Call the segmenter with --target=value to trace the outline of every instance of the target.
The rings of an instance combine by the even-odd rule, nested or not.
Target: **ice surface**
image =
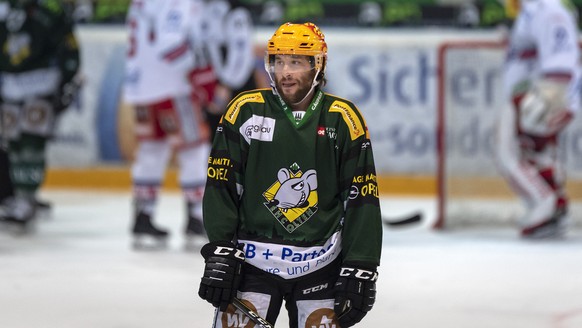
[[[213,308],[196,296],[197,288],[204,262],[197,252],[186,252],[183,248],[183,203],[178,193],[162,192],[157,222],[173,232],[168,249],[161,251],[139,252],[130,249],[130,194],[121,192],[95,192],[68,190],[49,190],[42,193],[43,198],[53,202],[52,218],[40,220],[32,234],[20,236],[0,231],[0,328],[110,328],[211,327]],[[398,217],[422,208],[427,220],[420,225],[398,228],[385,228],[382,264],[379,269],[378,298],[374,308],[358,327],[430,328],[567,328],[582,327],[582,233],[575,231],[564,241],[527,242],[517,238],[517,229],[503,228],[434,232],[427,229],[434,217],[435,200],[428,198],[387,198],[382,200],[383,212],[385,216]],[[283,310],[276,327],[288,327]]]

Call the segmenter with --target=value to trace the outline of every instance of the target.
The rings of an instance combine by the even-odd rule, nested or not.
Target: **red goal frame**
[[[441,44],[437,50],[437,119],[435,133],[436,131],[436,152],[437,158],[436,177],[437,199],[437,216],[432,228],[438,230],[444,229],[446,224],[446,203],[447,199],[446,186],[446,155],[447,151],[446,138],[446,102],[445,100],[447,84],[445,80],[445,74],[447,67],[445,56],[450,49],[461,48],[498,48],[502,49],[507,46],[507,42],[503,41],[449,41]]]

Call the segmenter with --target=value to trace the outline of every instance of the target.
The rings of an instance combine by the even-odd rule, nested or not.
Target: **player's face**
[[[275,77],[275,81],[278,92],[285,102],[289,104],[294,104],[303,100],[311,88],[315,74],[315,70],[312,66],[310,62],[311,57],[298,55],[276,55],[272,67]]]

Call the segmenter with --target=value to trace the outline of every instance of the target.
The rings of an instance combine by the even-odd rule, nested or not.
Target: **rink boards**
[[[89,168],[78,169],[64,168],[55,168],[49,169],[44,187],[49,189],[60,188],[105,189],[130,189],[131,183],[130,166],[100,166]],[[381,195],[407,195],[432,196],[436,194],[436,180],[435,176],[379,175],[378,182]],[[469,179],[460,179],[453,182],[460,198],[464,197],[492,199],[497,198],[510,198],[514,196],[502,180],[494,178],[471,178]],[[582,181],[573,180],[567,182],[567,190],[573,200],[582,201]],[[177,175],[177,169],[173,168],[167,171],[163,187],[170,190],[178,190]],[[464,186],[479,185],[479,189],[471,188],[460,188]]]

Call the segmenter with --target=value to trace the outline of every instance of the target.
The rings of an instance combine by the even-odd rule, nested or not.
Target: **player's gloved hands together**
[[[513,100],[519,111],[519,126],[524,133],[540,137],[549,137],[553,136],[565,128],[573,118],[572,112],[567,109],[566,96],[568,88],[567,84],[562,83],[549,80],[541,80],[536,82],[532,88],[523,95],[516,95]]]
[[[342,328],[350,327],[360,322],[363,318],[372,308],[374,304],[376,295],[376,283],[378,276],[376,269],[363,268],[359,268],[355,266],[344,265],[341,269],[339,277],[335,285],[335,295],[334,310]]]
[[[236,295],[241,280],[242,270],[242,265],[245,260],[244,252],[234,246],[231,242],[223,241],[211,242],[202,247],[201,253],[204,258],[206,263],[203,276],[200,285],[198,293],[201,298],[209,302],[214,306],[219,308],[221,311],[225,311]]]

